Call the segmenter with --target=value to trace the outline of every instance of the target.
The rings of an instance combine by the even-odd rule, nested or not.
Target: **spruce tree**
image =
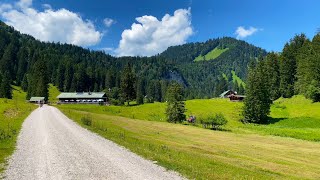
[[[135,79],[136,81],[135,75],[132,70],[132,68],[130,64],[127,64],[124,69],[122,73],[121,83],[120,84],[122,97],[124,101],[128,103],[129,106],[130,101],[134,100],[136,98],[135,83]]]
[[[149,81],[151,82],[148,82],[146,93],[147,93],[146,98],[147,96],[147,102],[150,103],[154,103],[155,99],[155,86],[154,81]]]
[[[296,35],[292,40],[291,38],[290,43],[287,43],[284,47],[283,51],[281,55],[280,68],[280,91],[282,96],[286,98],[291,98],[294,94],[294,85],[296,80],[297,59],[298,53],[300,49],[306,41],[307,39],[305,35],[303,34],[299,34],[301,35]]]
[[[281,96],[280,91],[280,74],[279,57],[276,53],[272,52],[268,54],[265,61],[266,75],[267,79],[266,79],[268,83],[268,87],[272,101],[277,99]]]
[[[265,80],[267,79],[264,67],[264,62],[262,61],[258,63],[257,67],[254,67],[253,63],[250,66],[247,80],[246,89],[246,97],[244,101],[244,121],[246,122],[257,123],[264,123],[268,122],[268,115],[270,112],[270,107],[272,102],[270,96],[269,90],[268,87],[268,82]]]
[[[12,99],[12,94],[11,81],[10,76],[8,71],[6,71],[2,76],[2,77],[0,85],[0,98],[5,98]]]
[[[143,89],[144,85],[144,81],[140,79],[140,80],[137,81],[137,85],[136,96],[136,103],[139,104],[144,104],[144,92],[143,94],[144,90]]]
[[[25,74],[24,75],[21,83],[21,87],[23,91],[27,91],[28,89],[28,80],[27,76],[29,75]]]
[[[166,109],[167,121],[175,123],[184,121],[186,119],[186,115],[184,113],[186,112],[184,100],[183,102],[183,87],[177,83],[173,83],[168,87],[167,94],[167,107]]]
[[[33,96],[41,97],[45,97],[46,102],[47,101],[49,96],[48,89],[49,77],[48,79],[47,65],[45,61],[40,57],[39,56],[39,60],[35,62],[34,66],[33,67],[32,72],[29,79],[29,76],[28,79],[28,90],[27,99],[28,99]]]
[[[296,83],[295,86],[297,92],[303,94],[308,98],[312,99],[315,103],[320,101],[320,59],[319,61],[320,53],[320,35],[316,35],[313,39],[312,42],[308,41],[307,40],[301,49],[300,48],[299,54],[297,60],[297,78],[298,78]]]

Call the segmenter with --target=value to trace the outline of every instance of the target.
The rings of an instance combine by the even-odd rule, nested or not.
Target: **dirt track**
[[[36,109],[25,121],[18,139],[17,149],[12,157],[9,161],[9,165],[5,175],[6,179],[104,179],[153,179],[182,179],[179,175],[173,172],[168,172],[163,168],[148,161],[114,143],[84,129],[62,114],[58,109],[49,106]]]

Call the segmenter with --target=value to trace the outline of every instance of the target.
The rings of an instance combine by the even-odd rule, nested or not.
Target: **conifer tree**
[[[166,109],[167,121],[175,123],[184,121],[186,119],[186,115],[184,114],[186,110],[185,108],[185,104],[183,101],[183,90],[182,86],[177,83],[173,83],[168,87],[167,94],[167,107]]]
[[[268,54],[265,61],[266,75],[268,84],[267,88],[268,87],[272,101],[277,99],[281,96],[280,91],[280,75],[279,58],[277,54],[273,52],[272,52]]]
[[[33,96],[41,97],[45,97],[45,100],[48,100],[49,93],[48,92],[48,86],[49,80],[48,76],[47,67],[45,60],[42,59],[42,57],[39,57],[39,60],[35,62],[34,67],[33,65],[32,73],[28,79],[28,90],[27,99],[28,99]]]
[[[294,94],[294,84],[296,80],[297,59],[297,57],[299,50],[303,45],[307,39],[305,35],[303,34],[299,34],[301,35],[296,35],[290,42],[285,45],[283,51],[281,55],[280,68],[280,79],[281,77],[280,84],[280,91],[282,96],[286,98],[292,97]]]
[[[23,91],[27,91],[28,89],[28,80],[27,76],[29,75],[25,74],[24,75],[21,83],[21,87]]]
[[[147,102],[149,103],[153,103],[155,100],[155,86],[154,81],[150,81],[147,86],[147,91],[146,89],[147,93],[146,91],[147,95],[146,96],[147,98]]]
[[[308,39],[308,42],[307,40],[301,49],[300,48],[299,54],[297,60],[297,81],[295,85],[296,91],[299,93],[303,94],[308,98],[312,99],[315,103],[320,101],[320,60],[319,61],[320,54],[320,36],[318,33],[313,39],[311,43]]]
[[[136,103],[139,104],[144,104],[144,91],[143,89],[144,85],[144,81],[141,79],[137,81],[137,85],[136,96]]]
[[[0,85],[0,98],[5,98],[12,99],[12,93],[11,82],[10,78],[9,73],[7,70],[2,76],[2,78],[0,75],[1,80]]]
[[[136,98],[135,83],[135,79],[136,81],[135,75],[132,70],[132,68],[130,64],[127,64],[124,69],[122,73],[121,83],[120,84],[122,97],[124,101],[128,103],[129,106],[129,102],[135,99]]]
[[[257,67],[254,67],[253,63],[250,66],[247,80],[246,89],[246,97],[244,101],[244,121],[246,122],[257,123],[264,123],[268,122],[268,115],[270,112],[270,107],[272,102],[270,98],[270,94],[268,88],[268,83],[266,80],[266,75],[264,67],[264,62],[262,61],[258,63]]]

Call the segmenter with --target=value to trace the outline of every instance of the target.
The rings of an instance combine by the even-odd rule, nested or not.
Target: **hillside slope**
[[[185,86],[186,90],[185,95],[187,99],[212,97],[219,94],[223,91],[232,87],[231,83],[217,89],[219,79],[222,79],[221,74],[225,73],[228,79],[232,79],[231,70],[235,71],[236,75],[245,80],[247,71],[247,67],[250,60],[266,54],[266,51],[242,41],[227,37],[209,40],[203,43],[190,43],[179,46],[169,47],[166,51],[159,55],[151,57],[114,57],[106,54],[100,51],[92,51],[77,46],[65,44],[41,42],[30,36],[22,34],[0,21],[0,74],[9,74],[11,82],[22,87],[24,91],[28,91],[27,97],[34,95],[33,89],[37,86],[37,77],[47,77],[43,81],[54,84],[61,91],[99,91],[111,89],[112,95],[115,99],[119,98],[120,81],[124,67],[129,63],[138,78],[137,82],[142,86],[141,90],[143,94],[153,98],[157,101],[164,101],[166,89],[170,81],[177,81]],[[196,57],[212,52],[215,48],[228,49],[228,50],[215,56],[215,61],[209,61],[193,62]],[[43,75],[39,75],[37,70],[40,66],[45,71]],[[43,63],[47,67],[42,67]]]
[[[220,56],[223,53],[228,50],[230,49],[228,48],[223,49],[219,48],[214,48],[214,49],[207,53],[208,54],[202,55],[201,54],[197,57],[196,57],[194,61],[198,61],[213,60]]]

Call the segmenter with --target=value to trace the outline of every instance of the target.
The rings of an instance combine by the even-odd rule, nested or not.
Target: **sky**
[[[136,0],[60,0],[0,0],[0,19],[9,25],[23,33],[29,34],[42,41],[67,43],[77,45],[94,50],[101,50],[116,56],[151,56],[162,52],[170,46],[179,45],[190,42],[203,42],[209,39],[227,36],[243,40],[269,51],[280,52],[285,44],[296,34],[305,33],[310,39],[315,35],[320,27],[320,0],[265,0],[261,1],[253,0],[219,0]]]

